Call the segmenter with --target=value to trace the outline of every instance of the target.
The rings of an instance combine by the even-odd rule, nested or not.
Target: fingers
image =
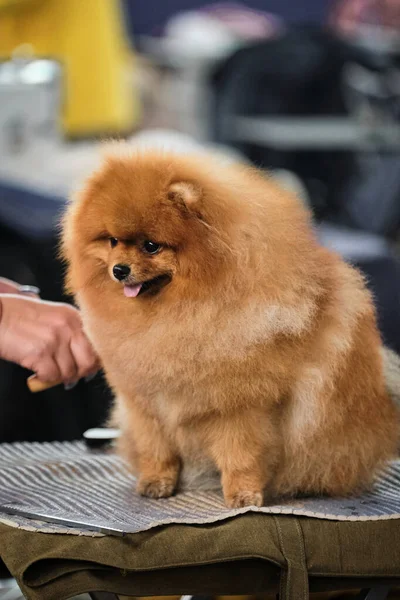
[[[36,367],[34,369],[39,379],[51,383],[62,382],[66,384],[66,389],[70,389],[81,379],[95,374],[99,369],[98,359],[85,335],[80,328],[69,332],[64,331],[61,337],[59,335],[51,352],[49,346],[46,352],[41,355]]]
[[[76,336],[75,334],[67,345],[64,341],[60,342],[54,354],[50,354],[48,350],[40,355],[36,361],[29,368],[35,371],[38,381],[50,384],[46,388],[64,382],[66,390],[72,389],[79,380],[96,374],[100,367],[98,360],[90,344],[81,330]]]
[[[0,278],[0,293],[14,294],[18,294],[20,286],[16,283],[8,279],[1,277]]]
[[[65,307],[64,318],[59,325],[58,332],[59,348],[56,355],[56,360],[62,376],[62,381],[68,384],[72,384],[85,377],[93,375],[99,370],[99,364],[98,359],[89,341],[83,331],[81,319],[78,311],[69,306]]]
[[[42,357],[33,368],[39,380],[43,382],[47,382],[52,384],[56,384],[62,381],[62,376],[61,371],[56,360],[52,356],[48,355]]]
[[[13,281],[6,278],[0,277],[0,294],[18,294],[25,295],[36,298],[40,296],[40,291],[38,287],[30,285],[21,285]]]
[[[2,323],[0,339],[0,355],[3,359],[15,362],[33,371],[40,381],[55,384],[63,382],[67,384],[73,384],[82,378],[94,375],[100,367],[97,357],[82,329],[82,322],[78,310],[65,304],[46,302],[38,299],[4,294],[1,298],[2,315],[1,319]]]
[[[42,381],[54,384],[64,382],[68,384],[75,382],[78,378],[78,367],[70,347],[70,340],[74,333],[75,327],[71,322],[68,312],[61,310],[59,314],[52,315],[43,322],[31,323],[29,329],[26,329],[30,342],[30,349],[28,353],[28,359],[31,363],[29,366],[36,374],[38,378]]]
[[[59,370],[61,374],[61,380],[67,384],[71,385],[78,381],[80,377],[79,374],[79,369],[73,353],[71,348],[67,341],[65,341],[60,343],[55,357]]]
[[[87,377],[93,375],[98,371],[100,367],[98,359],[90,343],[82,331],[81,331],[72,338],[70,346],[78,368],[78,378]]]

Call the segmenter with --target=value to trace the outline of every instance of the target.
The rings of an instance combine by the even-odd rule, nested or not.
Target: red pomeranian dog
[[[149,497],[167,497],[177,488],[182,465],[198,465],[219,472],[227,506],[261,505],[265,494],[269,496],[303,494],[345,495],[369,487],[376,473],[395,452],[398,438],[398,414],[385,388],[382,361],[382,343],[377,329],[374,308],[361,274],[317,243],[308,213],[297,199],[254,169],[238,165],[223,165],[211,157],[130,151],[111,154],[70,205],[64,221],[62,252],[68,264],[67,284],[81,308],[86,330],[100,358],[116,398],[114,417],[122,431],[120,450],[138,475],[138,492]]]

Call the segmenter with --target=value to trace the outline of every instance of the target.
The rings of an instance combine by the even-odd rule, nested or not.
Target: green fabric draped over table
[[[0,555],[28,599],[35,600],[62,600],[86,591],[107,591],[127,595],[161,595],[199,593],[254,594],[280,590],[283,600],[296,600],[308,598],[309,588],[308,577],[338,578],[341,582],[346,578],[397,578],[400,587],[400,520],[357,522],[330,521],[303,517],[246,514],[226,521],[205,525],[169,525],[122,537],[110,536],[96,537],[32,532],[0,524]]]

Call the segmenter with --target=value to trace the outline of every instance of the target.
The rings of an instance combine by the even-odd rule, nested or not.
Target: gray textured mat
[[[400,518],[400,461],[393,462],[377,482],[373,491],[360,497],[347,499],[310,498],[270,505],[261,508],[227,509],[219,492],[187,491],[169,499],[157,500],[146,499],[137,495],[134,490],[135,479],[127,472],[122,461],[112,453],[88,451],[82,442],[69,443],[21,443],[0,445],[0,521],[19,527],[48,532],[87,534],[91,532],[112,533],[118,535],[146,530],[156,526],[174,523],[201,524],[213,522],[251,511],[279,514],[292,514],[326,519],[359,521]]]

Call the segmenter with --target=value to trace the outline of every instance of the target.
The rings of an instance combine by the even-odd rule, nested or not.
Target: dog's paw
[[[161,478],[155,479],[140,478],[137,483],[137,491],[140,495],[156,499],[161,498],[165,498],[169,497],[174,494],[175,486],[175,481],[173,481],[169,478]]]
[[[254,506],[261,507],[263,504],[263,500],[264,500],[262,492],[258,492],[243,490],[241,490],[224,499],[226,503],[229,508],[240,508],[250,506]]]

